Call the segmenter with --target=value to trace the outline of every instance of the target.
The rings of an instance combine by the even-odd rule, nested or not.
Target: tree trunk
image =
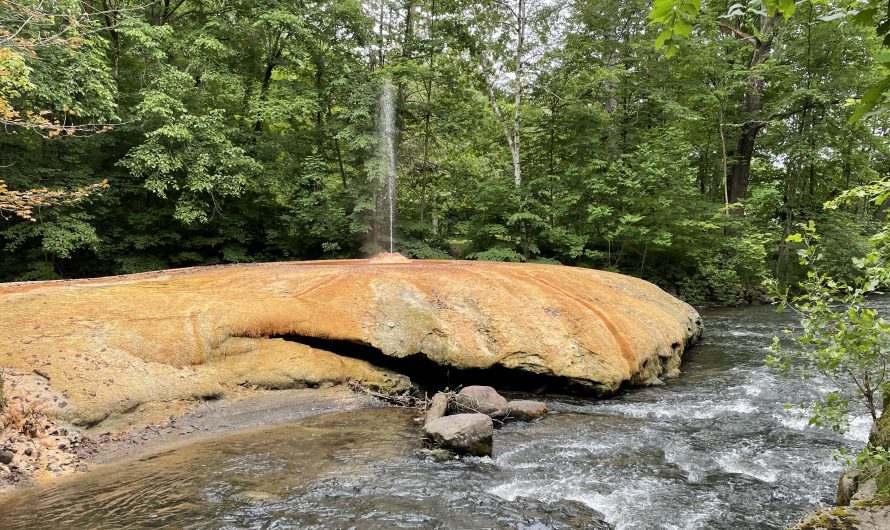
[[[405,4],[404,33],[402,44],[402,58],[408,61],[413,57],[414,13],[414,5],[413,0],[406,0]],[[400,80],[397,85],[396,108],[396,130],[398,135],[403,129],[405,102],[406,98],[405,93],[405,83]]]
[[[431,104],[433,84],[433,79],[435,72],[435,51],[430,50],[427,60],[429,72],[428,77],[424,82],[424,90],[425,94],[424,107],[424,116],[423,120],[424,126],[423,155],[421,170],[420,222],[422,226],[425,222],[427,189],[429,182],[429,167],[431,132]],[[429,34],[427,38],[432,39],[435,37],[435,29],[437,12],[436,7],[436,0],[432,0],[430,6]],[[437,234],[437,227],[434,223],[433,228],[434,234]]]
[[[265,102],[267,98],[267,94],[271,83],[271,78],[275,67],[283,51],[280,43],[282,35],[279,33],[274,39],[266,65],[261,83],[260,101]],[[262,120],[258,118],[255,124],[254,129],[257,134],[262,131]]]
[[[526,30],[526,0],[518,0],[516,11],[511,10],[516,22],[512,29],[515,30],[516,42],[513,58],[513,66],[514,106],[512,120],[504,113],[498,101],[494,90],[493,69],[483,54],[479,67],[485,79],[487,92],[491,106],[503,130],[511,155],[511,160],[514,176],[514,184],[517,190],[522,186],[521,150],[522,106],[523,102],[524,66],[523,62]]]
[[[515,83],[514,108],[513,141],[511,145],[511,151],[514,170],[514,184],[517,189],[521,188],[522,182],[522,175],[520,154],[521,138],[521,110],[523,98],[523,62],[526,16],[525,17],[526,4],[526,0],[518,0],[517,13],[517,42],[515,58]]]
[[[348,189],[348,183],[343,160],[339,142],[335,136],[333,142],[336,158],[337,158],[338,168],[341,177],[342,185],[344,190]]]
[[[424,117],[424,131],[423,154],[421,169],[421,186],[420,209],[420,223],[423,224],[425,220],[425,212],[427,187],[429,180],[429,159],[431,128],[431,113],[430,106],[431,102],[432,78],[427,81],[425,89],[426,93],[426,101]],[[429,63],[432,67],[432,58]]]
[[[384,50],[385,46],[384,27],[385,0],[379,0],[379,16],[378,25],[379,23],[378,32],[378,67],[383,67],[385,63],[385,54]]]
[[[756,67],[764,63],[770,57],[775,36],[775,26],[779,19],[776,14],[775,16],[762,16],[758,37],[749,35],[736,28],[721,23],[721,27],[730,31],[738,38],[751,44],[752,52],[749,64],[750,73],[746,90],[743,112],[744,120],[741,125],[736,149],[733,155],[733,167],[727,183],[726,195],[728,203],[734,203],[747,198],[747,194],[750,177],[750,166],[759,132],[766,124],[760,115],[762,108],[761,96],[764,88],[764,80],[756,71]]]
[[[729,194],[730,187],[729,183],[727,153],[724,126],[723,103],[721,100],[719,116],[719,130],[721,142],[722,166],[722,170],[724,193],[724,205],[728,207],[730,203]]]
[[[732,204],[747,197],[747,193],[750,174],[750,166],[754,151],[757,136],[761,127],[747,123],[742,126],[741,132],[734,155],[732,170],[727,181],[726,200],[728,204]]]

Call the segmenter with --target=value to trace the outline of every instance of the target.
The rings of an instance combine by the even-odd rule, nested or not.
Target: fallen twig
[[[387,394],[376,392],[365,387],[359,381],[348,381],[348,387],[353,391],[365,394],[396,406],[407,408],[415,408],[421,410],[426,410],[429,405],[429,400],[425,397],[418,397],[413,395],[406,391],[402,394]]]

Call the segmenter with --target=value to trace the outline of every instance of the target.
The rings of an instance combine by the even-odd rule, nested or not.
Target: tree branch
[[[754,36],[747,33],[736,27],[730,25],[723,22],[717,22],[718,26],[726,31],[731,33],[741,41],[748,42],[756,47],[759,43],[759,39]]]

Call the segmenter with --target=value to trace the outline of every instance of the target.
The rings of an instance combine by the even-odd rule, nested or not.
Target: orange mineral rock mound
[[[277,263],[194,268],[96,279],[0,285],[0,365],[47,378],[57,399],[43,404],[54,415],[77,424],[92,425],[145,404],[218,396],[238,386],[270,388],[323,385],[356,380],[385,391],[408,388],[411,382],[404,376],[366,362],[279,338],[283,336],[346,340],[368,345],[395,359],[419,354],[438,364],[462,369],[502,367],[553,377],[600,392],[613,392],[623,383],[642,384],[665,373],[677,373],[682,351],[701,334],[701,320],[694,309],[645,281],[613,273],[551,265],[453,261],[419,261],[388,255],[370,260]]]
[[[410,263],[410,260],[401,254],[397,252],[391,253],[382,252],[373,257],[370,262],[375,264],[390,263]]]

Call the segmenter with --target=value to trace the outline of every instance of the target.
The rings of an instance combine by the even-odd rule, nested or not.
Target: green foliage
[[[523,262],[527,259],[521,254],[509,248],[501,247],[495,247],[482,251],[473,253],[468,255],[467,258],[476,260],[485,261]]]
[[[764,275],[792,286],[805,275],[785,237],[801,219],[815,219],[822,228],[823,266],[847,282],[856,274],[849,258],[865,256],[870,240],[890,237],[876,225],[882,210],[862,199],[821,210],[841,190],[867,183],[886,173],[890,152],[879,113],[849,124],[854,107],[845,100],[866,90],[885,75],[873,30],[858,23],[839,28],[837,3],[796,4],[785,2],[747,2],[726,8],[684,0],[642,2],[577,1],[556,14],[545,4],[528,9],[526,68],[519,110],[523,183],[515,187],[513,162],[503,126],[492,108],[486,84],[491,81],[503,115],[513,119],[516,108],[515,39],[501,32],[511,15],[505,4],[487,12],[465,3],[381,0],[368,4],[351,0],[228,2],[185,1],[171,13],[163,2],[144,5],[125,0],[109,14],[90,14],[77,2],[42,3],[58,15],[51,24],[25,25],[22,36],[33,40],[63,27],[71,32],[35,48],[36,56],[0,38],[0,98],[13,121],[34,115],[0,133],[0,165],[7,190],[80,190],[107,179],[110,187],[75,203],[33,208],[33,223],[10,218],[0,225],[0,279],[38,279],[115,274],[203,264],[360,257],[389,249],[389,230],[377,155],[377,102],[384,77],[396,84],[398,147],[396,250],[416,259],[461,258],[562,264],[606,269],[641,276],[694,303],[741,304],[756,299]],[[748,191],[727,207],[725,179],[747,164]],[[755,62],[752,40],[781,39],[763,59]],[[759,127],[749,155],[742,154],[745,126]],[[777,12],[778,23],[762,35],[760,21]],[[683,49],[667,62],[656,46],[670,53]]]
[[[799,314],[801,323],[799,332],[785,331],[791,344],[787,346],[777,336],[772,343],[772,353],[766,362],[782,374],[808,378],[815,374],[820,374],[830,379],[838,388],[824,393],[821,400],[810,407],[810,424],[842,431],[848,427],[847,420],[854,402],[864,408],[875,421],[879,418],[882,397],[890,393],[890,380],[886,371],[890,356],[890,323],[875,309],[868,306],[865,297],[880,286],[880,278],[871,273],[869,268],[863,268],[862,273],[852,284],[839,281],[827,274],[823,266],[823,254],[815,223],[800,224],[801,232],[788,236],[788,241],[800,244],[798,251],[801,263],[806,269],[806,279],[800,283],[800,293],[790,296],[786,293],[780,297],[781,307],[790,307]]]
[[[811,0],[807,2],[796,2],[792,0],[748,0],[743,3],[732,3],[720,18],[737,20],[747,18],[764,19],[780,17],[787,21],[797,13],[799,5],[809,5],[811,16],[815,5],[826,9],[818,20],[840,25],[839,31],[847,24],[862,26],[874,31],[883,49],[874,56],[877,63],[882,65],[881,76],[865,89],[861,97],[848,99],[847,104],[856,106],[849,119],[849,123],[854,123],[866,117],[883,116],[890,111],[890,53],[886,53],[890,45],[890,11],[882,0],[865,0],[837,2],[822,0]],[[689,37],[702,9],[701,2],[697,0],[654,0],[649,16],[652,22],[662,28],[655,42],[655,49],[663,49],[666,57],[671,57],[679,50],[678,42]],[[756,31],[743,40],[763,38]],[[739,28],[736,33],[744,34]]]
[[[415,239],[401,240],[397,244],[400,253],[406,257],[413,259],[444,260],[453,258],[450,254],[441,248],[431,245],[424,241]]]
[[[187,224],[195,222],[207,223],[212,214],[213,204],[218,198],[240,195],[247,183],[260,169],[259,164],[245,154],[244,149],[234,146],[224,133],[224,118],[221,112],[213,111],[203,116],[197,117],[180,112],[170,116],[170,121],[147,133],[145,142],[131,150],[121,162],[122,166],[131,170],[134,176],[145,181],[145,187],[162,198],[167,198],[170,193],[176,198],[175,218]]]
[[[664,49],[665,54],[669,57],[673,56],[678,49],[675,39],[689,37],[691,33],[695,20],[701,8],[701,0],[654,0],[649,17],[653,22],[665,26],[655,39],[655,49]]]

